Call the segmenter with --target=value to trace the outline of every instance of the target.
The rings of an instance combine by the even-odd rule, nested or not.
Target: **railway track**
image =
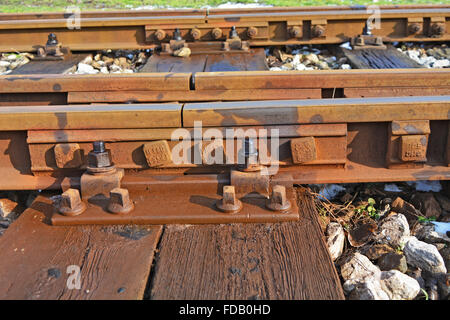
[[[351,42],[354,48],[345,53],[355,66],[362,66],[356,53],[371,50],[390,56],[389,44],[397,42],[445,43],[450,40],[450,6],[380,7],[380,28],[366,32],[371,14],[363,7],[266,8],[247,10],[197,10],[81,13],[79,29],[67,29],[67,16],[60,14],[0,15],[0,52],[31,51],[36,59],[0,78],[0,190],[42,190],[63,193],[54,203],[45,197],[38,198],[15,229],[6,238],[10,242],[23,223],[23,230],[30,229],[30,216],[38,212],[47,223],[66,229],[44,226],[47,238],[79,225],[101,239],[105,236],[100,228],[83,225],[124,224],[217,224],[221,223],[303,221],[305,207],[295,189],[300,184],[403,181],[418,180],[450,180],[450,69],[411,68],[295,71],[268,71],[264,47],[291,45],[322,45],[339,50],[338,43]],[[114,50],[147,50],[148,60],[139,72],[128,74],[87,75],[67,74],[67,70],[95,52]],[[153,297],[203,297],[197,293],[155,291]],[[129,298],[141,295],[148,272],[142,271]],[[156,247],[161,230],[152,226],[151,236],[143,246]],[[179,235],[162,241],[169,250],[170,243],[185,246]],[[321,290],[338,282],[334,269],[326,269],[332,274]],[[174,51],[189,47],[189,57],[174,57]],[[313,222],[304,231],[320,234],[317,223]],[[160,267],[154,288],[160,288],[164,276]],[[204,227],[200,233],[208,240],[214,232]],[[320,249],[327,251],[321,239],[310,240]],[[343,298],[341,289],[337,288],[329,298]],[[33,273],[35,258],[31,257],[29,272]],[[308,297],[303,293],[291,293],[289,297]],[[20,297],[25,287],[19,285],[16,297]],[[153,254],[146,258],[145,265],[153,261]],[[313,209],[307,219],[314,219]],[[274,297],[272,292],[260,296]]]

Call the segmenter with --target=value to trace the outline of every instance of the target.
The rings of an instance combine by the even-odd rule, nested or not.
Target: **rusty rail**
[[[87,156],[91,148],[90,142],[99,139],[104,140],[116,165],[127,170],[144,170],[152,174],[214,174],[235,168],[237,158],[232,159],[229,165],[210,165],[204,162],[197,164],[152,163],[152,159],[144,150],[146,145],[153,142],[167,141],[168,152],[178,144],[178,140],[172,142],[172,132],[178,128],[186,128],[190,138],[189,148],[195,149],[197,144],[193,134],[195,121],[202,121],[203,132],[211,127],[223,132],[228,128],[239,129],[269,130],[269,135],[258,140],[267,142],[267,149],[271,150],[271,129],[277,129],[279,138],[279,160],[276,164],[282,167],[280,171],[290,173],[295,183],[343,182],[418,179],[450,179],[449,154],[449,140],[450,96],[420,97],[325,99],[247,102],[211,103],[109,105],[0,107],[0,164],[2,176],[7,178],[0,184],[0,189],[33,189],[60,188],[65,176],[75,182],[86,166]],[[307,155],[296,154],[292,143],[311,143],[303,138],[311,138],[314,146]],[[269,153],[268,158],[260,157],[261,164],[273,164]],[[414,148],[414,157],[409,156],[408,147]],[[237,139],[232,145],[239,150]],[[228,146],[223,148],[227,155]]]
[[[302,99],[374,97],[445,95],[450,95],[450,69],[388,69],[381,70],[286,71],[282,72],[265,71],[208,73],[200,72],[194,73],[164,73],[121,75],[14,75],[0,76],[0,106],[14,106],[107,103],[130,103],[168,102],[219,101],[268,100],[275,98],[279,100]]]
[[[64,45],[74,50],[125,49],[150,48],[170,41],[174,28],[179,28],[183,39],[189,42],[224,42],[227,38],[232,26],[235,26],[240,38],[247,41],[253,46],[281,45],[286,44],[314,44],[341,43],[361,34],[367,20],[372,13],[366,11],[366,7],[338,7],[334,8],[315,7],[311,8],[274,8],[226,10],[199,10],[159,11],[96,13],[81,13],[80,28],[67,28],[67,15],[59,14],[46,14],[4,15],[0,16],[0,51],[34,51],[34,46],[45,44],[48,34],[53,32]],[[398,41],[450,41],[450,7],[445,5],[439,6],[409,6],[381,7],[381,28],[372,31],[375,36],[381,36],[385,42]]]

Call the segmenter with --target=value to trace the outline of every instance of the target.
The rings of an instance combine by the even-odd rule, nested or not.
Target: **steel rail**
[[[278,100],[333,98],[382,97],[411,95],[415,96],[434,95],[450,95],[450,69],[389,69],[383,70],[375,69],[373,70],[346,70],[286,71],[282,72],[264,71],[233,72],[161,73],[149,73],[98,75],[13,75],[0,76],[0,106],[81,104],[98,103],[130,103],[166,102],[177,101],[181,102],[212,101],[272,100],[275,96]]]
[[[116,165],[127,170],[126,176],[135,170],[153,175],[168,175],[215,174],[229,170],[230,166],[199,164],[169,164],[156,167],[150,166],[142,150],[144,143],[165,140],[171,150],[178,142],[170,140],[175,129],[185,128],[191,133],[196,120],[201,121],[203,128],[213,127],[217,129],[277,129],[281,132],[279,140],[279,159],[280,171],[291,175],[294,182],[303,183],[386,181],[433,179],[450,179],[450,96],[408,97],[277,101],[210,103],[108,105],[0,107],[0,173],[3,178],[0,189],[58,189],[67,178],[75,183],[84,169],[81,163],[77,166],[64,167],[55,163],[55,145],[69,143],[86,155],[91,149],[90,141],[104,139]],[[312,138],[315,144],[313,157],[304,163],[296,162],[290,146],[298,138]],[[414,152],[422,154],[421,159],[403,160],[397,157],[410,155],[399,146],[408,147],[421,147]],[[191,136],[189,146],[195,150],[197,142]],[[272,136],[267,138],[267,149],[272,145]]]
[[[219,14],[262,13],[285,12],[291,12],[302,11],[306,12],[315,11],[333,11],[340,10],[367,11],[368,6],[364,5],[354,5],[352,6],[316,6],[294,7],[266,7],[244,8],[232,8],[226,9],[212,8],[208,9],[204,8],[194,9],[176,9],[177,15],[202,15],[206,16]],[[143,10],[123,10],[101,11],[82,11],[83,17],[89,18],[112,17],[129,17],[152,16],[172,16],[175,10],[171,9],[169,10],[161,9],[149,10],[145,9]],[[65,19],[72,13],[68,12],[43,12],[41,13],[4,13],[0,15],[0,21],[16,20],[49,19]],[[399,10],[418,9],[443,8],[448,8],[448,5],[440,4],[428,5],[424,4],[416,5],[379,5],[380,10],[389,9]]]
[[[293,44],[332,44],[345,42],[361,33],[371,13],[362,8],[332,7],[330,8],[290,8],[286,9],[272,8],[257,10],[217,10],[195,10],[140,12],[129,15],[122,13],[101,14],[93,13],[81,14],[78,27],[68,26],[68,18],[71,22],[72,16],[56,14],[30,15],[7,15],[0,19],[0,51],[34,51],[34,46],[46,44],[48,33],[56,33],[59,41],[73,50],[124,49],[152,48],[163,42],[168,42],[175,28],[179,28],[184,39],[189,42],[194,41],[190,34],[193,29],[200,30],[200,38],[195,41],[225,41],[232,26],[236,26],[239,36],[254,46]],[[383,37],[383,41],[450,41],[450,6],[386,7],[380,9],[380,28],[372,31],[374,35]],[[214,28],[221,28],[222,35],[215,39],[211,33]],[[155,39],[155,35],[159,29],[166,35],[160,40]],[[291,30],[294,26],[299,29],[297,35],[291,36]],[[418,25],[418,31],[410,32],[412,24]],[[247,34],[250,27],[257,32],[252,35]],[[437,25],[441,29],[437,34],[434,30]]]

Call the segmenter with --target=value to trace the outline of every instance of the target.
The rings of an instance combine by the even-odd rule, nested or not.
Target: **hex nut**
[[[112,164],[111,155],[109,150],[105,150],[105,152],[96,152],[92,151],[88,153],[88,166],[90,167],[97,168],[101,168],[110,167]]]
[[[110,197],[107,209],[108,209],[109,212],[117,214],[124,214],[128,213],[132,210],[134,209],[134,205],[132,201],[130,199],[128,190],[123,188],[116,188],[110,191]]]
[[[58,209],[60,213],[66,216],[76,216],[81,214],[85,211],[86,207],[85,203],[81,199],[79,191],[75,189],[70,188],[64,192],[61,196],[61,198]]]
[[[267,200],[266,205],[267,208],[273,211],[281,212],[285,212],[291,208],[291,204],[289,200],[287,199],[286,190],[285,186],[279,185],[277,185],[273,187],[272,193],[270,199]]]

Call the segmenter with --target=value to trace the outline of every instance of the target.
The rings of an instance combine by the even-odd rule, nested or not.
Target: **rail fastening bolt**
[[[258,152],[254,142],[254,139],[249,137],[245,137],[243,144],[242,151],[244,158],[244,164],[240,164],[239,167],[242,170],[248,170],[254,167],[259,167],[258,162]]]
[[[104,141],[97,141],[93,142],[93,150],[88,153],[88,168],[106,168],[113,167],[109,150],[106,150]]]
[[[124,214],[128,213],[132,210],[134,209],[134,205],[132,201],[130,199],[128,190],[123,188],[115,188],[110,191],[110,197],[107,209],[108,209],[109,212],[117,214]]]
[[[230,39],[234,39],[239,38],[239,35],[238,34],[235,26],[232,26],[230,31],[229,33],[229,37]]]
[[[105,152],[105,145],[103,141],[94,141],[93,144],[93,151],[96,153],[100,153]]]
[[[422,28],[421,27],[419,23],[414,23],[409,25],[408,30],[410,34],[415,34],[421,31]]]
[[[290,28],[289,32],[291,36],[292,37],[297,38],[301,38],[302,34],[302,29],[298,26],[294,26]]]
[[[181,41],[182,39],[181,33],[179,29],[180,28],[176,28],[173,33],[173,39],[177,41]]]
[[[48,39],[46,44],[49,46],[55,46],[59,43],[58,42],[56,35],[57,34],[51,33],[48,35]]]
[[[227,213],[238,213],[242,208],[242,202],[238,199],[236,197],[235,191],[235,187],[233,186],[224,186],[223,189],[223,197],[222,199],[217,201],[216,203],[216,207],[221,211]]]
[[[195,40],[199,40],[201,37],[201,31],[199,29],[195,28],[191,29],[190,33],[193,39]]]
[[[214,28],[211,32],[213,38],[215,39],[219,39],[223,35],[223,31],[219,28]]]
[[[316,26],[313,26],[312,31],[312,36],[315,37],[320,37],[324,35],[325,31],[325,30],[322,26],[318,25],[314,25]]]
[[[277,185],[273,187],[272,192],[270,199],[267,200],[266,205],[267,208],[273,211],[283,212],[288,210],[291,208],[291,204],[289,200],[287,199],[286,190],[285,186],[279,185]]]
[[[431,28],[433,36],[434,35],[442,36],[445,32],[445,28],[443,24],[441,23],[434,23]]]
[[[256,37],[258,33],[258,29],[255,27],[249,27],[246,32],[248,37],[251,38],[252,38]]]
[[[58,209],[60,213],[66,216],[76,216],[81,214],[85,211],[86,207],[85,203],[81,199],[79,191],[71,188],[62,193],[61,198]]]
[[[160,29],[159,29],[155,32],[155,36],[158,41],[159,41],[163,40],[166,36],[166,32],[164,30]]]

